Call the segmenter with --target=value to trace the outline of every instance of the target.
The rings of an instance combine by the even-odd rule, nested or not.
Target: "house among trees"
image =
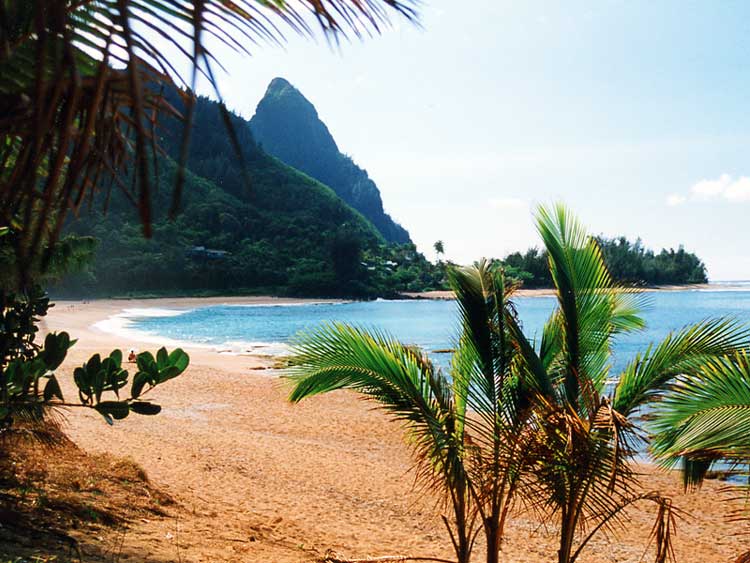
[[[204,246],[192,246],[187,252],[187,256],[194,259],[217,260],[223,259],[230,254],[228,251],[211,249],[208,249]]]

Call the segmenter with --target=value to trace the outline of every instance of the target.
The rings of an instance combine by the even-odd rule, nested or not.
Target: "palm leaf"
[[[639,315],[639,296],[634,292],[615,285],[607,269],[598,243],[563,205],[557,205],[550,208],[540,207],[537,212],[537,228],[548,252],[551,275],[556,288],[559,308],[545,327],[542,348],[543,363],[550,369],[559,371],[566,401],[577,409],[582,400],[582,407],[594,412],[596,399],[607,378],[608,363],[610,359],[612,337],[617,334],[642,328],[645,324]]]
[[[717,357],[738,352],[750,347],[750,332],[747,326],[729,318],[717,318],[704,321],[669,334],[661,343],[649,346],[643,354],[638,354],[634,360],[629,363],[619,378],[613,397],[613,405],[616,410],[628,416],[644,404],[657,398],[677,375],[699,374],[706,363]]]
[[[460,473],[459,446],[452,432],[455,427],[455,416],[446,380],[420,353],[383,334],[373,333],[341,324],[331,324],[299,337],[294,345],[287,377],[295,384],[289,400],[296,402],[315,395],[345,388],[356,390],[379,404],[381,408],[395,419],[405,423],[418,459],[436,472]]]
[[[394,419],[403,422],[417,461],[417,477],[425,486],[443,493],[453,506],[453,525],[444,517],[459,561],[467,562],[473,544],[475,519],[469,492],[469,479],[464,464],[464,404],[456,405],[450,383],[417,348],[403,345],[387,335],[340,324],[328,324],[301,336],[295,342],[287,376],[294,385],[290,398],[292,402],[338,389],[353,389],[373,401]]]
[[[746,464],[750,459],[750,373],[750,359],[746,353],[707,360],[695,373],[680,376],[669,389],[664,398],[655,408],[655,416],[651,426],[655,436],[652,445],[652,453],[668,468],[681,462],[686,486],[699,484],[714,462],[720,460]]]

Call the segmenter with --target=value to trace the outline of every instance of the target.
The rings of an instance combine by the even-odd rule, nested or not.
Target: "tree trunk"
[[[485,530],[487,542],[487,563],[499,563],[500,535],[498,521],[493,518],[485,522]]]
[[[568,509],[563,512],[563,516],[561,521],[560,540],[560,547],[558,551],[558,563],[570,563],[575,535],[575,527],[576,523],[571,515],[574,515],[574,507],[568,507]]]
[[[457,561],[457,563],[470,563],[471,555],[471,544],[470,531],[468,528],[465,489],[459,488],[453,498],[454,508],[455,537],[451,530],[451,526],[447,518],[443,516],[444,522],[451,536]]]

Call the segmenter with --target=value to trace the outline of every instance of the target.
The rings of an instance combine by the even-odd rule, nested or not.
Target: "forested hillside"
[[[181,126],[178,122],[163,122],[161,143],[167,154],[158,158],[158,192],[155,196],[154,237],[144,240],[134,209],[120,191],[113,190],[106,215],[85,212],[69,227],[67,232],[95,236],[99,241],[95,260],[89,272],[67,280],[56,288],[56,292],[113,295],[129,293],[232,292],[265,292],[320,296],[366,296],[387,295],[402,290],[419,290],[440,284],[440,273],[411,245],[389,245],[373,225],[326,186],[270,156],[258,147],[245,120],[233,115],[234,127],[247,169],[249,182],[243,180],[242,168],[222,122],[217,104],[203,97],[197,101],[186,183],[181,201],[181,211],[174,222],[167,219],[180,144]],[[94,207],[105,205],[103,200],[94,203]]]
[[[404,243],[411,242],[408,232],[394,221],[384,210],[380,192],[365,170],[356,165],[351,158],[341,152],[327,127],[319,118],[315,107],[293,86],[283,78],[275,78],[270,84],[250,123],[254,136],[266,152],[277,157],[289,165],[308,174],[331,188],[345,201],[365,216],[389,242]]]

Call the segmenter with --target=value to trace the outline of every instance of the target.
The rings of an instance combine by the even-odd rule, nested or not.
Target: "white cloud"
[[[722,174],[718,179],[712,180],[705,179],[698,182],[690,188],[691,199],[705,201],[713,199],[725,192],[728,186],[732,184],[731,176],[727,174]]]
[[[502,210],[519,210],[528,209],[529,206],[527,202],[519,198],[507,197],[501,197],[499,198],[491,198],[488,202],[491,207]]]
[[[666,203],[670,206],[676,206],[684,204],[688,200],[685,196],[678,194],[670,194],[667,198]]]
[[[750,178],[746,177],[743,177],[728,185],[723,195],[728,200],[734,202],[745,202],[750,201]]]
[[[666,204],[670,206],[677,206],[689,202],[700,202],[725,201],[737,203],[742,202],[750,202],[750,177],[744,176],[735,179],[730,175],[725,173],[715,179],[704,179],[697,182],[691,187],[686,195],[674,193],[666,197]]]

